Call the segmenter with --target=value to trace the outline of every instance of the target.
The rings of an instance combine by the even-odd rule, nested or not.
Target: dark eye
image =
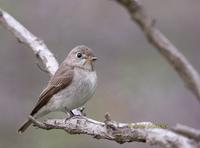
[[[82,53],[77,53],[77,57],[80,58],[82,57]]]

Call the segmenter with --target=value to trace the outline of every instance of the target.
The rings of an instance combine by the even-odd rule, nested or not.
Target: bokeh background
[[[55,55],[59,62],[63,60],[69,51],[71,49],[77,45],[84,44],[88,46],[94,50],[99,59],[96,65],[99,81],[97,90],[95,95],[86,106],[86,111],[88,116],[97,120],[103,121],[105,112],[109,112],[114,120],[124,122],[129,122],[150,121],[173,126],[177,123],[185,124],[196,128],[200,128],[200,105],[192,93],[189,92],[177,74],[155,48],[148,44],[143,34],[138,27],[131,20],[125,9],[120,6],[112,0],[62,0],[52,1],[40,0],[0,0],[0,7],[11,14],[37,36],[43,39],[50,49]],[[85,135],[70,135],[62,131],[56,130],[47,131],[31,128],[22,135],[18,135],[16,131],[20,124],[24,121],[36,102],[39,94],[49,79],[49,75],[39,70],[36,65],[36,59],[32,51],[24,45],[18,43],[14,36],[2,27],[0,27],[0,147],[9,148],[56,148],[77,147],[86,148],[90,147],[97,148],[107,147],[112,148],[129,148],[136,147],[145,148],[152,147],[145,144],[139,143],[131,143],[120,145],[110,141],[104,140],[97,140]],[[156,25],[180,50],[200,73],[200,0],[140,0],[150,15],[157,19]],[[63,114],[57,112],[56,117],[62,118]]]

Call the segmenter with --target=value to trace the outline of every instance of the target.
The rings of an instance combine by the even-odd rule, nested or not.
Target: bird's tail
[[[31,124],[32,123],[31,120],[28,120],[24,123],[23,124],[18,130],[18,134],[19,132],[20,134],[24,132]]]

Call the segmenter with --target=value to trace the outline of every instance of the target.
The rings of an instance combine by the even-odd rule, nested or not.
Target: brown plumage
[[[71,83],[73,79],[74,73],[74,67],[83,68],[81,69],[90,70],[94,71],[93,70],[93,66],[90,58],[94,57],[94,56],[91,49],[90,49],[85,46],[79,46],[75,48],[68,54],[68,56],[67,57],[60,66],[58,70],[57,70],[55,74],[50,80],[47,86],[42,92],[39,97],[39,99],[35,106],[31,112],[30,115],[33,116],[37,115],[41,108],[48,104],[49,100],[53,97],[52,96],[56,94],[62,90],[68,87]],[[18,132],[21,133],[22,133],[31,125],[32,121],[28,120],[19,128]],[[77,59],[77,53],[80,53],[85,56],[86,61],[84,62],[90,61],[89,66],[82,63],[80,65],[80,59]]]
[[[50,99],[54,94],[68,86],[71,82],[73,78],[73,68],[70,66],[65,66],[62,63],[60,67],[55,74],[50,80],[47,86],[42,92],[39,97],[39,99],[36,105],[30,114],[32,116],[34,116],[42,107],[48,103]],[[18,132],[21,133],[25,131],[31,124],[31,122],[32,121],[28,120],[19,128]]]

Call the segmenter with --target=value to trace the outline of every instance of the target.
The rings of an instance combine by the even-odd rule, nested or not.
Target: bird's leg
[[[67,116],[65,119],[65,124],[66,122],[66,121],[73,117],[74,116],[76,115],[72,112],[72,110],[69,111],[66,107],[65,109],[65,114],[66,112]]]
[[[66,119],[65,120],[65,124],[66,122],[66,121],[70,119],[75,116],[78,116],[76,117],[81,116],[86,116],[86,114],[87,113],[83,112],[85,108],[86,107],[81,107],[74,110],[68,110],[65,106],[64,111],[67,115]]]
[[[83,107],[79,107],[77,110],[81,113],[78,114],[81,116],[86,116],[86,113],[84,112],[85,110],[85,106],[81,106]]]
[[[74,116],[76,116],[71,109],[70,112],[69,110],[70,118]]]

